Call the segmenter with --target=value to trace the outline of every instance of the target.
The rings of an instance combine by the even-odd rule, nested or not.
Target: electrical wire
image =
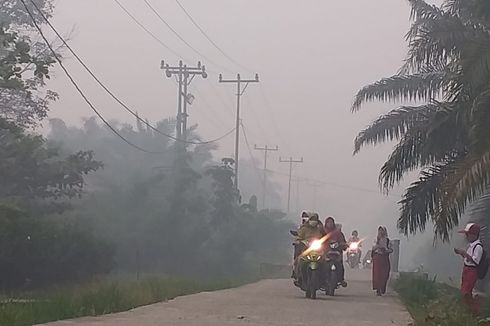
[[[43,39],[47,46],[66,75],[69,79],[80,95],[89,106],[94,112],[112,132],[116,135],[126,143],[132,147],[146,153],[153,154],[161,154],[164,152],[155,152],[147,150],[133,143],[120,134],[100,113],[97,109],[91,102],[78,85],[74,79],[68,71],[58,56],[39,26],[34,17],[34,16],[29,9],[25,0],[20,0],[25,8],[35,27]],[[37,6],[36,5],[36,9],[44,16]]]
[[[210,37],[205,31],[190,14],[182,4],[179,0],[175,0],[178,5],[193,24],[210,43],[225,57],[233,63],[249,72],[253,72],[251,70],[240,63],[227,54],[222,48],[218,46],[216,42],[213,41]]]
[[[232,72],[229,69],[215,62],[207,57],[201,52],[199,51],[188,42],[174,29],[152,5],[148,0],[143,0],[144,2],[154,14],[158,17],[160,21],[168,27],[172,33],[178,37],[182,42],[192,50],[199,56],[206,60],[210,63],[215,66],[223,69],[229,72]]]
[[[255,163],[257,162],[254,156],[250,146],[243,122],[241,121],[240,123],[242,128],[241,129],[244,136],[245,142],[248,149],[249,154],[252,160],[252,165],[253,163],[254,170],[259,181],[261,178],[261,177],[257,167]]]
[[[289,142],[285,142],[283,138],[277,123],[271,103],[266,95],[265,91],[261,83],[259,83],[259,88],[260,94],[264,102],[266,107],[268,110],[270,114],[269,115],[270,119],[275,130],[275,132],[280,141],[287,146],[288,150],[291,151],[290,144]]]
[[[298,176],[294,176],[295,179],[301,180],[318,184],[323,185],[346,189],[356,191],[363,192],[367,192],[377,194],[379,195],[382,194],[380,191],[376,191],[376,190],[359,187],[342,184],[335,183],[322,180]],[[268,169],[266,170],[269,172],[278,175],[289,177],[289,175],[290,174],[281,172]],[[396,198],[403,196],[400,194],[387,194],[387,196],[396,197],[398,197]]]
[[[183,58],[184,60],[185,61],[190,62],[190,60],[189,60],[174,50],[159,38],[146,27],[124,6],[122,4],[119,0],[114,0],[114,1],[138,26],[142,29],[153,39],[173,54],[178,58]]]
[[[81,58],[71,47],[47,18],[40,10],[33,0],[29,0],[40,14],[44,20],[47,24],[62,42],[64,45],[82,66],[97,83],[101,86],[104,91],[128,112],[141,122],[152,130],[161,135],[179,142],[196,145],[201,145],[213,143],[218,141],[224,138],[233,132],[236,129],[234,128],[218,138],[207,141],[186,141],[161,131],[150,124],[146,120],[142,118],[133,110],[121,100],[100,80],[84,62]]]

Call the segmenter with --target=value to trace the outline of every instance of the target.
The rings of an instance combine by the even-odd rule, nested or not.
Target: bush
[[[394,285],[395,290],[399,293],[400,297],[405,304],[415,320],[417,326],[466,326],[481,325],[476,317],[470,314],[465,308],[461,300],[460,295],[458,290],[445,284],[437,283],[435,278],[432,280],[426,280],[402,274]]]
[[[55,283],[84,280],[96,274],[108,273],[112,267],[113,250],[109,244],[94,237],[90,230],[82,227],[74,221],[53,217],[38,218],[29,216],[18,210],[4,206],[0,206],[0,285],[2,289],[7,290],[24,287],[40,287]]]

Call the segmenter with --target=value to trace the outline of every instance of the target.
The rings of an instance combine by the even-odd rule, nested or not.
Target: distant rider
[[[324,227],[325,231],[325,234],[329,235],[329,241],[336,241],[339,245],[338,251],[340,251],[340,261],[337,262],[336,265],[339,275],[338,276],[342,287],[346,287],[347,283],[345,280],[345,270],[343,264],[343,253],[348,247],[347,242],[343,233],[337,226],[333,217],[328,217],[325,221]]]
[[[357,247],[359,260],[360,261],[362,256],[362,252],[361,249],[362,245],[361,240],[359,237],[358,231],[357,230],[353,230],[351,236],[348,241],[349,248],[352,243],[357,243]]]

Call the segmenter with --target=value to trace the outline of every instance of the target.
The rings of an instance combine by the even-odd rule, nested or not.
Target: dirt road
[[[316,301],[305,299],[303,293],[293,286],[290,280],[267,280],[240,288],[181,297],[166,303],[161,303],[132,310],[128,312],[111,315],[45,324],[46,326],[138,326],[243,326],[312,325],[358,326],[371,325],[381,326],[388,325],[408,325],[411,321],[410,316],[398,301],[395,295],[389,294],[385,297],[375,297],[370,288],[369,273],[360,271],[353,273],[349,273],[349,285],[347,289],[339,290],[338,295],[332,298],[321,295]]]

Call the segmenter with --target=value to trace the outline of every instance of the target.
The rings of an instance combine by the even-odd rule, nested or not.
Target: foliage
[[[132,126],[111,121],[120,133],[130,140],[146,148],[161,152],[161,155],[143,155],[122,144],[110,131],[96,123],[94,119],[86,119],[83,128],[69,127],[60,120],[52,120],[49,141],[66,150],[82,147],[91,148],[104,163],[105,167],[87,178],[89,192],[87,196],[76,202],[72,213],[87,221],[96,221],[96,233],[114,242],[116,249],[116,268],[125,272],[149,272],[196,276],[201,275],[227,276],[255,269],[260,262],[284,263],[289,261],[287,250],[291,246],[288,231],[291,225],[282,219],[283,215],[277,211],[257,211],[254,198],[249,204],[239,205],[240,194],[234,187],[232,161],[225,160],[219,164],[213,161],[211,151],[214,147],[207,145],[189,146],[185,158],[179,157],[176,145],[141,125]],[[163,120],[156,125],[162,132],[169,133],[174,127],[173,120]]]
[[[94,155],[92,151],[81,151],[64,157],[60,156],[58,149],[46,145],[46,141],[40,136],[27,134],[24,130],[0,118],[0,154],[0,178],[2,182],[0,186],[0,201],[8,201],[23,202],[37,198],[58,200],[65,198],[72,198],[81,195],[84,184],[84,176],[99,169],[103,164],[94,160]]]
[[[464,325],[468,326],[477,325],[481,325],[478,319],[472,315],[465,309],[460,297],[458,290],[442,283],[438,283],[434,280],[427,280],[416,278],[409,276],[401,276],[395,283],[395,289],[415,320],[416,326],[457,326]]]
[[[25,326],[59,320],[87,316],[93,316],[129,310],[136,307],[172,299],[178,296],[206,291],[220,290],[237,286],[253,281],[255,277],[245,277],[219,281],[209,280],[191,280],[180,278],[174,278],[155,275],[146,275],[139,280],[131,279],[126,277],[106,278],[89,283],[32,293],[19,293],[11,300],[0,304],[0,325]]]
[[[93,275],[106,273],[112,269],[112,248],[104,241],[95,238],[91,232],[75,221],[65,220],[61,222],[57,219],[49,218],[40,219],[23,214],[21,211],[4,206],[0,206],[0,288],[5,290],[32,286],[39,287],[49,284],[85,280]]]
[[[483,0],[462,1],[448,0],[440,7],[428,4],[422,0],[410,0],[413,23],[407,35],[409,49],[405,63],[398,74],[381,80],[360,90],[356,96],[352,110],[357,111],[366,101],[409,101],[426,102],[418,106],[402,106],[379,118],[359,134],[355,142],[355,154],[365,145],[393,141],[398,142],[391,155],[381,169],[380,184],[387,192],[410,171],[422,169],[420,178],[405,191],[398,226],[403,233],[407,234],[425,230],[427,223],[433,222],[436,236],[448,241],[450,232],[459,221],[468,204],[480,197],[490,185],[490,131],[488,127],[490,112],[487,108],[490,101],[490,37],[488,7]]]
[[[94,159],[94,154],[91,150],[60,153],[59,149],[48,144],[44,138],[28,129],[37,126],[47,114],[49,102],[57,99],[57,94],[45,89],[45,82],[49,77],[54,61],[45,45],[31,39],[33,23],[22,2],[17,0],[8,0],[0,2],[0,213],[0,286],[5,289],[27,286],[42,286],[55,282],[78,281],[99,273],[106,273],[112,266],[112,250],[106,242],[95,238],[87,222],[83,226],[73,219],[51,214],[64,212],[69,206],[69,199],[80,197],[84,189],[86,176],[100,168],[102,164]],[[52,9],[52,0],[35,0],[44,15],[50,16]],[[41,13],[34,9],[31,2],[28,6],[41,25]]]

